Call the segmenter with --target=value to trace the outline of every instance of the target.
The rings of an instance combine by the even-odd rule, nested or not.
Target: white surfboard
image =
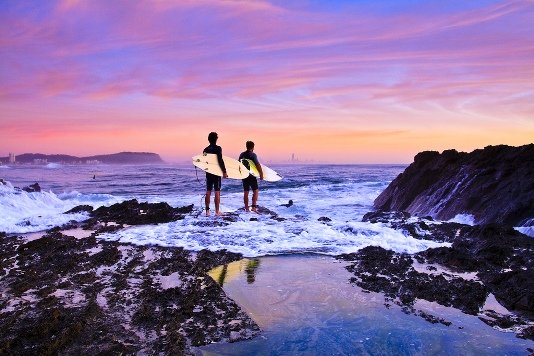
[[[263,180],[270,182],[275,182],[281,180],[282,178],[277,172],[263,164],[261,164],[262,171],[264,176]],[[252,160],[248,159],[245,159],[248,161],[250,169],[250,173],[256,177],[259,178],[260,176],[259,172],[256,166]]]
[[[204,153],[199,155],[192,157],[193,164],[204,171],[222,177],[223,173],[219,165],[216,154],[208,154]],[[243,179],[249,176],[249,171],[242,163],[235,159],[223,155],[223,159],[225,166],[227,172],[228,178],[235,179]]]

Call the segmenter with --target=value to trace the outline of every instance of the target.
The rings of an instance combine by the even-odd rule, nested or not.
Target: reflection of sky
[[[428,302],[417,302],[416,308],[452,322],[450,326],[430,323],[417,316],[404,314],[396,304],[385,308],[383,296],[375,293],[366,293],[348,282],[351,276],[344,268],[344,264],[329,258],[308,256],[261,257],[254,273],[254,282],[250,283],[243,262],[239,261],[229,265],[228,269],[233,271],[232,277],[225,281],[224,288],[226,294],[240,305],[262,329],[262,334],[253,340],[229,344],[220,344],[203,347],[205,351],[223,355],[238,354],[489,354],[522,354],[534,342],[516,338],[513,333],[500,332],[491,328],[474,316],[466,315],[455,309]]]
[[[418,150],[451,148],[470,149],[498,143],[525,144],[534,136],[532,71],[534,62],[532,21],[534,14],[533,2],[461,1],[436,2],[404,0],[398,1],[234,1],[120,1],[59,0],[55,1],[5,1],[0,4],[0,109],[2,113],[1,130],[8,135],[0,143],[0,151],[66,151],[71,154],[108,152],[112,150],[153,150],[170,158],[191,156],[190,148],[204,145],[206,133],[214,129],[220,131],[221,144],[233,153],[241,150],[242,142],[251,136],[269,151],[270,159],[286,159],[288,151],[325,161],[346,162],[338,156],[346,150],[353,152],[350,162],[409,162]]]

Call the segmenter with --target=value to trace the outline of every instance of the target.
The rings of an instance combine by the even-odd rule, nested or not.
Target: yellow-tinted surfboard
[[[270,182],[275,182],[281,180],[282,178],[277,172],[263,164],[261,164],[262,171],[264,176],[263,180]],[[256,166],[252,160],[246,159],[247,162],[248,160],[250,173],[256,177],[259,178],[260,176],[259,172]]]

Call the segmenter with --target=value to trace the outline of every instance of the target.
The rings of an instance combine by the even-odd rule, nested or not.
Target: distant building
[[[47,160],[48,159],[34,159],[33,162],[35,164],[46,164],[48,163]]]
[[[86,160],[86,162],[84,163],[89,164],[101,164],[102,162],[98,160]]]
[[[11,164],[15,164],[16,162],[16,157],[14,153],[9,153],[9,163]]]

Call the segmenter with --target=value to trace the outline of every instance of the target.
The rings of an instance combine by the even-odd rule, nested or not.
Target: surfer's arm
[[[252,153],[252,160],[257,169],[259,174],[260,174],[260,180],[263,180],[263,176],[264,177],[261,165],[257,156],[255,153]]]
[[[219,165],[223,173],[223,177],[226,178],[228,177],[224,162],[223,158],[222,157],[222,149],[219,149],[217,153],[217,157]]]
[[[258,161],[256,164],[256,167],[260,175],[260,180],[263,180],[264,175],[262,169],[261,165]]]

